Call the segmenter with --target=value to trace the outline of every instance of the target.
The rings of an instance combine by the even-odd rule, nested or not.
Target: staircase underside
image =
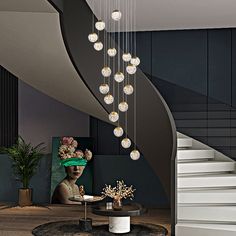
[[[46,0],[26,0],[22,1],[14,0],[2,0],[0,6],[4,5],[0,12],[0,27],[1,31],[0,38],[0,64],[17,77],[33,87],[63,103],[107,122],[107,114],[105,110],[85,85],[74,68],[67,53],[61,33],[59,14]]]

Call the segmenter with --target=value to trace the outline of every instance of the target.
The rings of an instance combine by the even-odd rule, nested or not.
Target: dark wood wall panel
[[[232,104],[236,109],[236,29],[232,29]]]
[[[0,66],[0,146],[10,146],[15,142],[18,135],[18,79],[10,73],[7,70]]]
[[[206,95],[207,91],[207,85],[206,81],[207,73],[207,43],[206,39],[207,37],[207,30],[187,30],[185,31],[173,31],[153,32],[152,35],[151,45],[152,47],[152,53],[150,56],[152,60],[152,73],[153,77],[165,80],[179,85],[185,88],[192,89],[194,86],[194,91],[201,93]]]
[[[208,96],[219,101],[221,101],[226,104],[231,104],[231,30],[229,29],[219,30],[209,30],[208,33],[208,88],[209,88],[208,92]]]

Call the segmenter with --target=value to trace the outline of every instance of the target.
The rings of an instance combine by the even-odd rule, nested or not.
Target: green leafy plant
[[[11,147],[7,148],[5,147],[1,148],[1,153],[4,153],[9,155],[13,162],[12,165],[14,173],[19,179],[22,183],[23,184],[23,188],[29,188],[29,184],[30,180],[32,177],[36,172],[39,162],[43,155],[43,151],[46,147],[43,147],[44,143],[41,143],[33,147],[31,143],[26,143],[20,135],[17,140],[17,143]]]

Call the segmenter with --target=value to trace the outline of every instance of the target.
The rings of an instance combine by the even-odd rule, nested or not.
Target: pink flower
[[[74,140],[73,137],[69,137],[68,142],[69,140],[69,145],[73,145],[72,144]]]
[[[78,145],[78,142],[75,140],[73,140],[72,145],[75,149]]]
[[[80,150],[78,150],[75,152],[76,156],[76,157],[81,158],[83,158],[84,155],[82,151]]]
[[[92,157],[92,152],[90,150],[86,149],[85,152],[85,159],[88,161],[90,161]]]
[[[65,145],[69,145],[70,144],[70,140],[69,139],[71,138],[67,137],[63,137],[62,140],[62,144]]]

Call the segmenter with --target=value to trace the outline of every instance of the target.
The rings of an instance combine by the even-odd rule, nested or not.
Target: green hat
[[[66,167],[71,166],[86,166],[87,162],[87,160],[82,158],[68,158],[63,160],[62,161],[61,159],[60,164]]]

